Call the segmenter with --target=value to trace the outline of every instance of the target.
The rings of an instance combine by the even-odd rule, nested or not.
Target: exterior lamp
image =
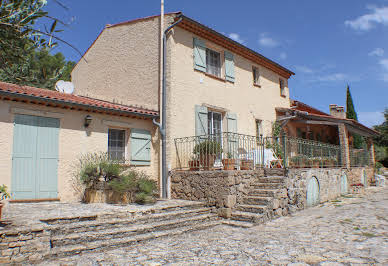
[[[84,127],[86,128],[90,126],[88,125],[90,125],[92,121],[92,117],[89,115],[87,115],[84,120]]]

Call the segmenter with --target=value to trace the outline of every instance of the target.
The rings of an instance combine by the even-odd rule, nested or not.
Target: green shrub
[[[206,140],[194,146],[193,153],[196,155],[204,155],[208,154],[213,155],[222,153],[222,149],[221,144],[217,141],[210,140]]]
[[[119,161],[110,160],[107,153],[90,153],[82,156],[79,160],[79,164],[77,174],[82,183],[87,185],[91,185],[95,183],[100,181],[100,178],[107,182],[119,177],[122,171],[123,171],[123,167]]]
[[[3,200],[9,198],[10,198],[10,194],[8,193],[7,186],[3,184],[3,185],[0,186],[0,194],[1,200]]]
[[[136,190],[137,185],[137,181],[135,176],[130,174],[128,174],[112,180],[108,182],[109,186],[115,191],[119,193],[131,192],[135,192]]]

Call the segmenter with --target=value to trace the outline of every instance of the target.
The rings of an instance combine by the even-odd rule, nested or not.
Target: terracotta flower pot
[[[198,171],[199,169],[200,164],[199,160],[191,160],[190,162],[189,160],[189,165],[190,171]]]
[[[204,167],[205,170],[210,170],[214,168],[214,164],[216,156],[216,155],[211,154],[207,154],[205,155],[201,155],[200,158],[200,163],[202,167]]]
[[[241,161],[241,170],[252,170],[253,168],[253,160],[245,160]]]
[[[222,159],[223,167],[224,165],[224,170],[234,170],[235,168],[235,164],[236,160],[234,159]]]

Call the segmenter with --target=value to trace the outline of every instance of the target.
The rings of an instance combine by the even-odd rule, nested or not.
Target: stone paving
[[[221,225],[210,229],[167,238],[158,239],[127,247],[122,247],[102,252],[94,252],[42,263],[42,265],[53,265],[57,264],[70,265],[193,265],[207,265],[211,264],[226,265],[262,265],[267,264],[290,265],[388,265],[388,188],[369,188],[364,196],[355,195],[346,197],[295,213],[291,216],[282,217],[262,225],[247,229],[230,227],[225,225]]]

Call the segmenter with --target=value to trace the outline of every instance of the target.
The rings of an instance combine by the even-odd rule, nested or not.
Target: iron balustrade
[[[350,162],[351,167],[356,167],[369,165],[370,159],[368,150],[364,148],[365,149],[357,149],[349,148],[349,152]]]

